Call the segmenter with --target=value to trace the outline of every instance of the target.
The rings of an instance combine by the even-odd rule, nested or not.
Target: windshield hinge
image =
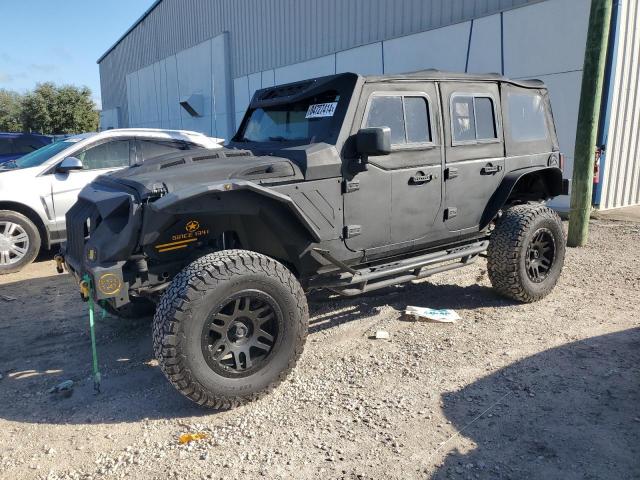
[[[360,181],[358,180],[347,180],[343,181],[343,193],[349,193],[354,192],[360,189]]]
[[[346,239],[354,237],[360,235],[362,231],[362,227],[359,225],[346,225],[344,228],[344,233],[343,231],[344,237]]]

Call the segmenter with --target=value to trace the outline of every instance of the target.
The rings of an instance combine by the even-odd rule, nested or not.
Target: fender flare
[[[283,194],[249,181],[236,179],[230,179],[226,181],[207,185],[197,185],[182,189],[176,192],[170,193],[150,204],[149,207],[153,210],[158,212],[165,209],[169,209],[173,206],[187,199],[193,198],[210,193],[223,193],[233,191],[250,191],[283,204],[287,206],[316,243],[321,241],[321,237],[319,232],[315,226],[289,196]]]
[[[518,182],[527,175],[535,174],[542,175],[549,190],[549,196],[554,197],[563,193],[563,177],[562,170],[557,167],[529,167],[509,172],[505,175],[500,185],[490,200],[482,215],[480,225],[481,230],[485,228],[491,221],[508,200]]]

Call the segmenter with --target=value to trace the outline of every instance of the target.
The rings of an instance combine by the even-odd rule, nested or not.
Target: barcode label
[[[314,104],[309,106],[308,110],[305,117],[307,119],[313,118],[332,117],[334,114],[337,106],[337,102],[332,102],[330,103]]]

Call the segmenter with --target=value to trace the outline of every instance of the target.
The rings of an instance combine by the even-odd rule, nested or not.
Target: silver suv
[[[0,275],[18,271],[33,261],[42,247],[49,249],[54,245],[65,240],[65,214],[76,201],[79,191],[98,176],[165,154],[182,150],[220,147],[222,140],[208,137],[197,132],[153,129],[119,129],[73,136],[44,147],[18,159],[7,162],[0,167]]]

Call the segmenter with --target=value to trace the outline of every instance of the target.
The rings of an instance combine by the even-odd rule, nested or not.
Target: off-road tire
[[[524,204],[509,208],[497,222],[496,227],[491,236],[488,251],[488,275],[493,286],[500,294],[518,301],[528,303],[540,300],[550,293],[555,286],[561,273],[564,261],[566,246],[566,242],[561,220],[553,210],[541,204]],[[527,252],[535,235],[541,231],[553,238],[555,251],[554,258],[546,276],[540,281],[533,281],[527,271],[526,262]]]
[[[203,406],[220,409],[228,409],[258,398],[269,392],[283,380],[294,367],[303,350],[308,328],[308,306],[303,290],[294,276],[285,266],[267,256],[244,250],[226,250],[203,256],[186,267],[176,276],[161,298],[153,320],[153,338],[154,352],[165,375],[178,391],[193,401]],[[264,292],[275,301],[282,314],[281,328],[270,353],[261,369],[250,375],[239,378],[229,378],[222,375],[209,366],[202,350],[203,329],[209,320],[211,312],[231,296],[248,290]]]
[[[0,210],[0,222],[10,222],[19,226],[28,236],[28,244],[27,251],[22,258],[14,263],[4,265],[0,262],[0,275],[18,272],[34,261],[40,251],[41,243],[41,238],[39,230],[29,218],[20,213],[8,210]]]
[[[134,297],[130,297],[130,302],[121,307],[117,308],[108,302],[101,303],[100,306],[108,313],[119,318],[126,320],[148,319],[152,318],[155,312],[155,304],[150,300],[146,298]]]

